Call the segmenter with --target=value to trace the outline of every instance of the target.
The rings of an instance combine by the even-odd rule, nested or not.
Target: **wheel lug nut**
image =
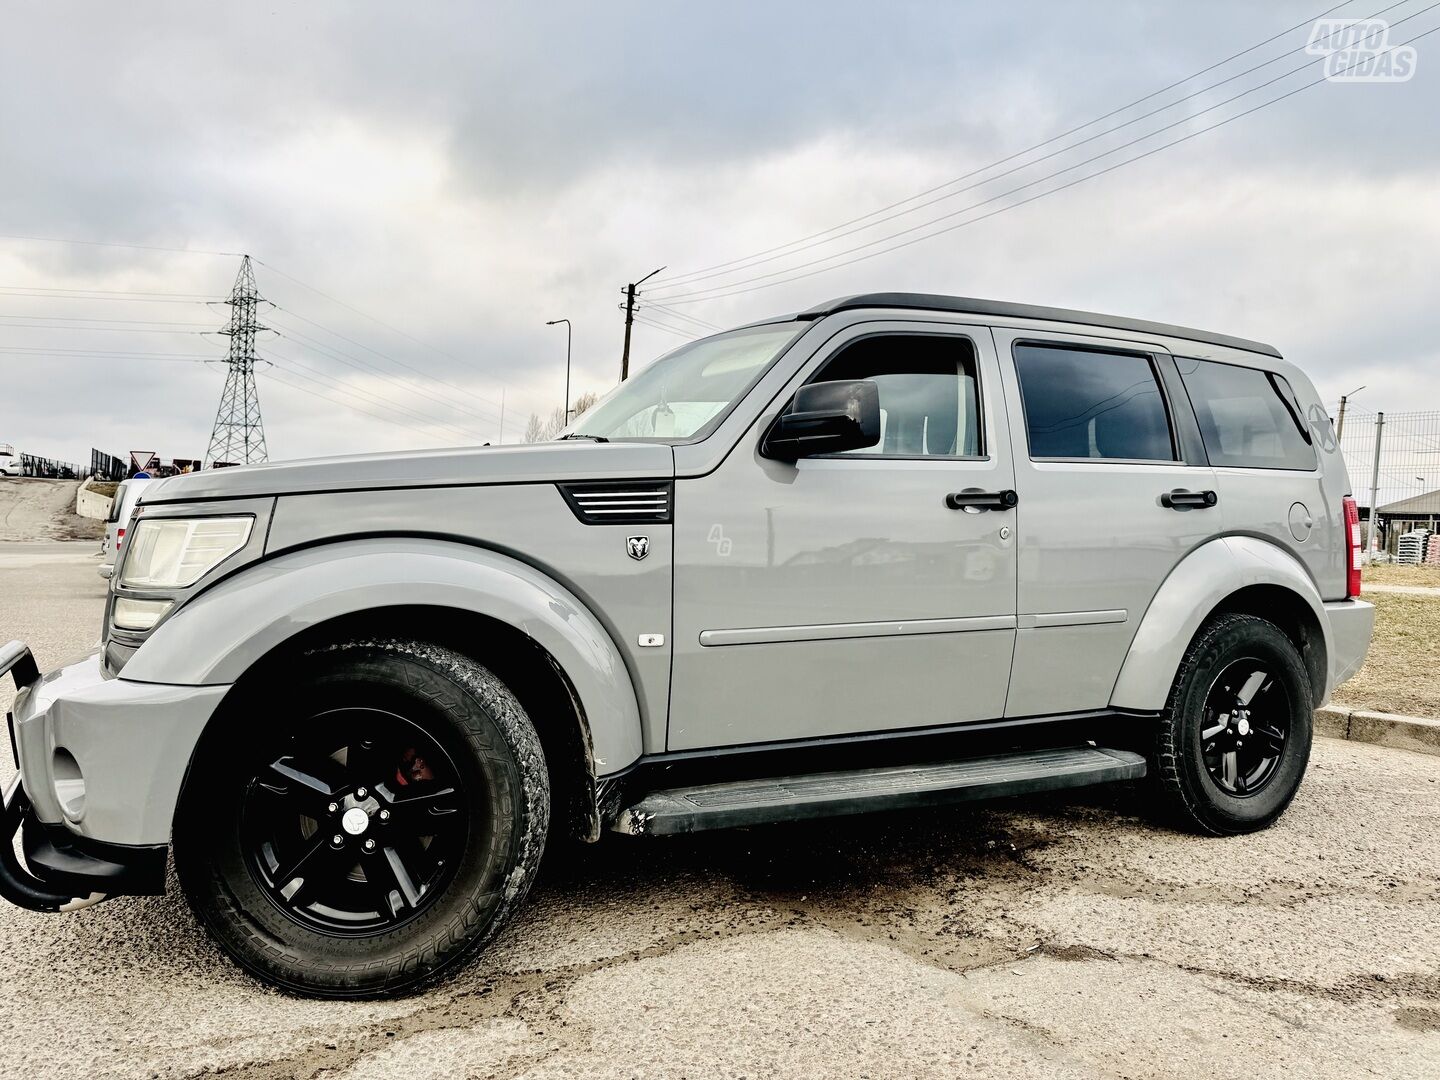
[[[344,839],[341,834],[335,834],[332,838],[332,843],[337,846],[343,845]]]
[[[363,849],[367,852],[373,852],[376,847],[375,841],[372,839],[368,839],[363,842]]]
[[[327,805],[327,811],[332,814],[338,812],[339,806],[337,803],[332,801]]]
[[[388,822],[391,817],[390,811],[385,809],[381,809],[378,814],[378,817],[381,822]]]
[[[368,794],[366,787],[359,787],[356,791],[356,797],[363,800]]]

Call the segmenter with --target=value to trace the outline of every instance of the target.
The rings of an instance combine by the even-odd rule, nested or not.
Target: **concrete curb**
[[[1436,755],[1440,755],[1440,720],[1352,709],[1335,704],[1315,711],[1315,734]]]

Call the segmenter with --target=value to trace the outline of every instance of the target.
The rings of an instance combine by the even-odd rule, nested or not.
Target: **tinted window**
[[[1316,468],[1316,456],[1301,420],[1293,391],[1282,377],[1261,370],[1214,362],[1176,358],[1196,415],[1211,464],[1219,466],[1310,470]]]
[[[1031,458],[1174,460],[1174,452],[1165,404],[1150,358],[1140,355],[1033,345],[1015,345],[1014,354],[1024,404]]]
[[[974,346],[968,339],[948,336],[878,335],[851,343],[824,365],[812,382],[870,380],[877,385],[881,416],[881,443],[851,452],[857,454],[907,456],[978,456],[982,453],[978,416],[978,400]]]

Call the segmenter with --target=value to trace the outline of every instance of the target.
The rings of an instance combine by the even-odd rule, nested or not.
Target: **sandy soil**
[[[79,482],[25,478],[0,478],[0,541],[23,541],[101,539],[104,535],[104,522],[79,517],[74,512],[75,500]]]

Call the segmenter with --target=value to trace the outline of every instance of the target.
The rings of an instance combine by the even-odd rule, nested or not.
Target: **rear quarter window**
[[[1317,466],[1316,455],[1292,388],[1281,375],[1259,369],[1177,356],[1176,361],[1199,425],[1210,462],[1213,466],[1273,469],[1314,470]]]

